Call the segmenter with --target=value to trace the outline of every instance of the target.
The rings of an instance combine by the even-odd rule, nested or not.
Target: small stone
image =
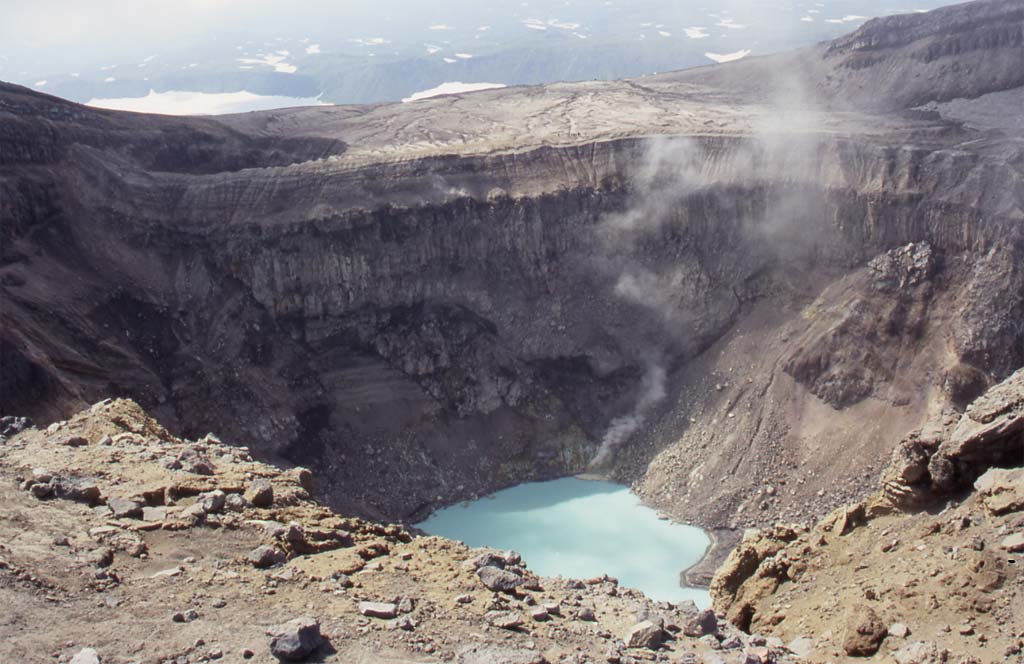
[[[268,545],[261,545],[249,553],[247,557],[248,561],[255,567],[259,569],[264,569],[282,563],[286,560],[286,555],[284,551],[277,547]]]
[[[151,507],[142,507],[142,517],[143,521],[150,522],[162,521],[166,519],[166,514],[167,512],[166,507],[161,506]]]
[[[274,498],[273,488],[271,484],[268,480],[260,478],[252,481],[245,493],[244,499],[254,507],[265,508],[272,506]]]
[[[802,636],[794,639],[788,644],[787,649],[798,657],[806,659],[809,658],[813,651],[814,647],[814,642],[812,638],[806,636]]]
[[[278,660],[293,662],[303,661],[319,649],[324,640],[320,632],[319,622],[315,618],[304,617],[292,620],[271,630],[272,634],[270,645],[271,652]]]
[[[87,562],[102,568],[107,567],[113,563],[114,557],[114,552],[112,548],[103,546],[88,552],[84,557]]]
[[[484,617],[490,625],[498,628],[512,630],[516,629],[524,624],[524,622],[521,615],[513,611],[489,611]]]
[[[74,655],[70,661],[70,664],[100,664],[100,659],[96,650],[92,648],[84,648]]]
[[[70,437],[62,441],[62,444],[69,447],[79,447],[87,445],[88,441],[84,437],[78,436],[73,436],[75,437]]]
[[[560,603],[556,602],[548,602],[541,605],[544,610],[550,615],[557,616],[561,616],[562,612]]]
[[[473,599],[471,595],[467,594],[463,594],[455,597],[455,602],[459,604],[467,604],[472,603]]]
[[[398,612],[398,608],[395,603],[375,602],[360,602],[358,606],[359,613],[364,616],[385,619],[391,619],[395,618]]]
[[[714,641],[716,645],[720,645],[721,648],[729,650],[742,648],[744,645],[743,641],[736,635],[730,636],[725,639],[719,644],[714,636],[709,635],[701,638],[701,641],[707,642]]]
[[[53,486],[48,483],[44,484],[40,483],[29,485],[28,489],[29,493],[34,497],[41,500],[50,497],[53,493]]]
[[[403,615],[392,621],[388,624],[389,629],[400,629],[404,631],[413,631],[416,625],[416,621],[408,615]]]
[[[576,617],[578,620],[590,622],[596,621],[596,617],[593,608],[586,606],[579,608],[576,614]]]
[[[663,629],[655,623],[649,620],[645,620],[638,623],[631,628],[624,638],[625,645],[630,648],[638,648],[657,649],[661,644],[664,634]]]
[[[888,631],[888,635],[898,638],[905,638],[910,635],[911,631],[907,625],[898,621],[889,626]]]
[[[197,503],[201,505],[206,513],[213,514],[220,513],[224,508],[226,500],[226,494],[220,490],[213,491],[200,494],[197,499]]]
[[[530,612],[530,616],[534,621],[541,622],[549,620],[550,616],[548,612],[542,607],[534,607]]]
[[[415,608],[415,603],[413,599],[408,597],[402,597],[398,603],[397,606],[399,612],[404,614],[412,612]]]
[[[207,658],[213,660],[217,660],[222,658],[224,654],[222,649],[217,648],[209,650],[207,654]]]
[[[185,611],[179,611],[172,614],[172,621],[178,623],[184,623],[191,622],[199,618],[199,615],[197,611],[193,609],[189,609]]]
[[[246,500],[241,495],[232,493],[233,494],[228,494],[225,500],[225,507],[228,511],[237,512],[244,510],[248,504]]]
[[[187,507],[180,512],[180,516],[187,521],[197,522],[203,520],[207,514],[205,507],[202,503],[198,502]]]

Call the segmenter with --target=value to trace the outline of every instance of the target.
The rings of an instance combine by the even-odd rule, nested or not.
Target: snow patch
[[[858,15],[847,15],[843,17],[836,19],[826,19],[825,22],[835,24],[841,24],[845,23],[858,21],[862,20],[866,20],[867,17],[862,16]]]
[[[297,67],[288,63],[285,61],[288,55],[288,51],[278,51],[274,54],[259,54],[260,57],[254,58],[236,58],[236,61],[245,64],[250,64],[254,65],[259,64],[270,66],[276,71],[280,73],[296,73]]]
[[[402,102],[406,103],[443,95],[467,93],[490,89],[497,89],[507,87],[503,84],[482,82],[480,83],[465,83],[456,81],[454,82],[446,82],[433,88],[414,93],[406,98],[402,99]]]
[[[300,106],[329,105],[320,101],[319,97],[309,98],[301,98],[281,96],[259,95],[246,91],[226,93],[207,93],[187,91],[176,91],[158,92],[151,90],[146,97],[112,98],[94,98],[85,103],[90,106],[118,110],[171,115],[214,115]]]
[[[709,52],[705,52],[705,56],[717,63],[723,63],[741,59],[747,56],[751,53],[750,48],[726,54],[721,54]]]
[[[719,22],[715,24],[716,26],[731,29],[745,29],[747,25],[736,23],[733,19],[729,18],[722,18]]]

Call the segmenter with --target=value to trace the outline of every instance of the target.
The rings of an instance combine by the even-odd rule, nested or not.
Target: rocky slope
[[[194,442],[174,437],[130,400],[105,400],[65,421],[17,434],[0,447],[0,599],[5,607],[0,625],[0,660],[14,663],[69,662],[87,664],[312,661],[337,662],[458,662],[464,664],[542,664],[546,662],[628,662],[651,661],[707,662],[794,661],[776,640],[749,636],[690,604],[658,604],[606,577],[582,580],[536,578],[514,552],[476,550],[436,537],[414,537],[402,527],[343,517],[309,499],[314,483],[326,480],[298,467],[286,471],[252,460],[247,449],[221,444],[213,435]]]
[[[711,585],[716,606],[742,627],[776,635],[809,661],[837,661],[852,657],[905,664],[1020,661],[1024,644],[1024,594],[1020,567],[1024,560],[1024,371],[1019,371],[974,402],[956,424],[912,432],[896,447],[881,489],[864,501],[841,508],[811,528],[787,524],[749,534],[728,557]]]
[[[220,118],[179,119],[100,111],[0,84],[0,362],[0,410],[47,424],[107,396],[131,396],[176,434],[195,438],[211,430],[258,456],[321,468],[320,496],[346,513],[411,521],[435,506],[520,481],[580,472],[603,450],[601,471],[635,484],[643,496],[677,518],[730,527],[763,523],[779,515],[808,520],[868,490],[902,432],[934,418],[955,419],[964,403],[1024,363],[1023,140],[1019,128],[969,126],[911,105],[1006,93],[1018,85],[1021,19],[1018,2],[976,2],[923,15],[870,22],[851,37],[794,56],[808,66],[785,70],[772,58],[642,80],[508,89],[400,105],[295,109]],[[847,104],[800,94],[781,101],[748,84],[759,67],[790,72],[798,92],[834,80]],[[943,83],[892,96],[889,71]],[[983,62],[990,78],[954,64]]]

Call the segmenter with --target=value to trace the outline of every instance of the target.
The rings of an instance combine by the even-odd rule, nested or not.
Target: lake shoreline
[[[720,528],[704,531],[710,539],[710,544],[700,560],[680,572],[680,581],[682,586],[695,588],[708,589],[715,574],[735,547],[742,539],[742,531],[735,529]]]

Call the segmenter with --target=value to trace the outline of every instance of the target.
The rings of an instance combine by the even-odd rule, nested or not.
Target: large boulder
[[[624,637],[624,641],[627,647],[632,648],[638,648],[657,649],[661,644],[664,637],[664,632],[661,626],[649,620],[644,620],[634,625]]]
[[[319,622],[315,618],[303,617],[294,619],[271,630],[270,650],[275,657],[282,661],[295,662],[304,661],[318,649],[323,644],[324,640],[320,632]]]
[[[843,639],[843,649],[849,656],[870,656],[877,652],[887,633],[885,625],[870,607],[861,606],[855,608],[848,614]]]
[[[245,493],[244,497],[253,507],[264,508],[271,507],[273,503],[274,497],[273,487],[269,481],[265,479],[259,478],[252,481]]]
[[[477,570],[477,574],[484,586],[493,591],[507,592],[511,592],[524,583],[523,577],[510,571],[489,565],[485,565]]]

